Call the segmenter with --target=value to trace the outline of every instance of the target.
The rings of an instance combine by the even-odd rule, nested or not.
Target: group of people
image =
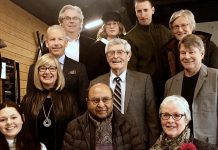
[[[82,30],[84,15],[78,6],[66,5],[60,11],[58,19],[60,25],[52,25],[47,30],[45,45],[48,53],[41,56],[36,63],[30,66],[27,84],[27,93],[24,97],[19,108],[15,103],[8,101],[3,102],[0,106],[0,147],[5,149],[38,150],[125,150],[181,150],[185,149],[198,150],[216,150],[218,146],[218,110],[217,106],[218,78],[218,63],[217,58],[218,48],[210,39],[211,35],[203,32],[195,31],[196,24],[193,13],[188,10],[181,10],[174,12],[169,21],[169,31],[165,26],[152,22],[152,15],[156,12],[152,0],[135,0],[134,5],[137,18],[137,23],[127,34],[120,15],[117,11],[106,12],[102,18],[104,22],[97,35],[96,41],[80,34]]]

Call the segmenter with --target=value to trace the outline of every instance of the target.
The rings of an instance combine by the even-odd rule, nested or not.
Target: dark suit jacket
[[[90,45],[94,43],[94,39],[89,38],[91,37],[85,37],[87,36],[80,35],[79,40],[79,62],[80,62],[86,65],[87,64],[86,60],[89,59],[90,56],[88,56],[88,52],[90,49]]]
[[[80,112],[85,112],[86,108],[86,100],[85,102],[87,87],[88,89],[88,79],[85,66],[81,63],[75,61],[65,56],[64,64],[63,68],[63,72],[65,79],[65,88],[63,88],[73,94],[75,94],[79,101],[78,103],[80,107]],[[35,64],[32,64],[29,69],[27,84],[27,95],[35,90],[34,81],[34,68]]]
[[[134,71],[129,70],[127,71],[126,80],[126,85],[125,98],[124,111],[125,115],[126,115],[136,120],[136,124],[139,128],[139,132],[143,134],[143,137],[145,142],[149,142],[150,146],[152,146],[160,135],[159,128],[158,118],[156,105],[155,103],[155,99],[152,81],[150,75]],[[109,85],[110,72],[106,74],[101,76],[93,80],[92,80],[90,84],[92,85],[96,83],[104,83],[108,85]]]

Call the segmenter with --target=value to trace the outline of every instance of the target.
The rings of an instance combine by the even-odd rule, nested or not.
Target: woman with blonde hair
[[[30,127],[31,132],[33,132],[40,141],[45,144],[48,150],[61,150],[64,133],[68,122],[78,116],[77,104],[74,97],[70,94],[63,90],[65,83],[64,77],[59,63],[57,59],[51,54],[45,54],[37,61],[34,70],[35,74],[34,75],[34,84],[36,88],[36,91],[24,96],[23,101],[22,99],[21,107],[24,112],[27,121]]]

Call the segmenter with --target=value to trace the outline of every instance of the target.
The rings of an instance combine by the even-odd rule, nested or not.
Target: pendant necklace
[[[50,127],[51,125],[51,121],[49,117],[51,110],[51,109],[53,106],[53,104],[51,104],[48,114],[46,115],[44,107],[44,104],[43,107],[42,106],[45,118],[43,122],[43,125],[46,127]]]

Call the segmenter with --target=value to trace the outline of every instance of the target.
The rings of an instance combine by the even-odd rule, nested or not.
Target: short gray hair
[[[191,49],[194,47],[198,49],[200,49],[198,50],[202,53],[205,53],[205,49],[204,44],[202,40],[199,36],[193,34],[187,35],[186,36],[182,38],[182,41],[181,39],[178,45],[178,49],[180,49],[182,43],[184,46],[185,47]]]
[[[188,102],[186,100],[184,97],[177,95],[171,95],[173,96],[169,96],[164,99],[160,105],[159,114],[163,113],[162,112],[162,109],[169,104],[174,104],[179,107],[183,112],[184,110],[185,117],[188,123],[191,119],[191,113]]]
[[[169,25],[170,29],[172,29],[172,25],[174,21],[178,18],[182,16],[186,18],[193,32],[196,28],[196,23],[195,18],[193,14],[190,10],[185,9],[181,9],[181,10],[174,12],[171,17],[169,21]]]
[[[65,16],[64,17],[64,12],[69,9],[77,12],[81,15],[80,16],[79,18],[80,18],[82,23],[81,24],[83,25],[84,16],[82,11],[80,7],[71,5],[67,5],[63,6],[59,13],[59,15],[58,19],[59,23],[62,23],[63,19]]]
[[[106,46],[105,49],[105,54],[108,52],[109,48],[110,47],[114,45],[121,45],[119,44],[123,45],[126,52],[131,53],[131,46],[130,45],[126,40],[118,38],[113,38],[115,39],[110,40]]]
[[[51,30],[61,30],[65,36],[66,37],[66,33],[64,29],[64,28],[59,25],[51,25],[53,26],[49,26],[46,33],[46,40],[48,37],[48,35]],[[66,40],[67,40],[68,39],[66,39]]]

